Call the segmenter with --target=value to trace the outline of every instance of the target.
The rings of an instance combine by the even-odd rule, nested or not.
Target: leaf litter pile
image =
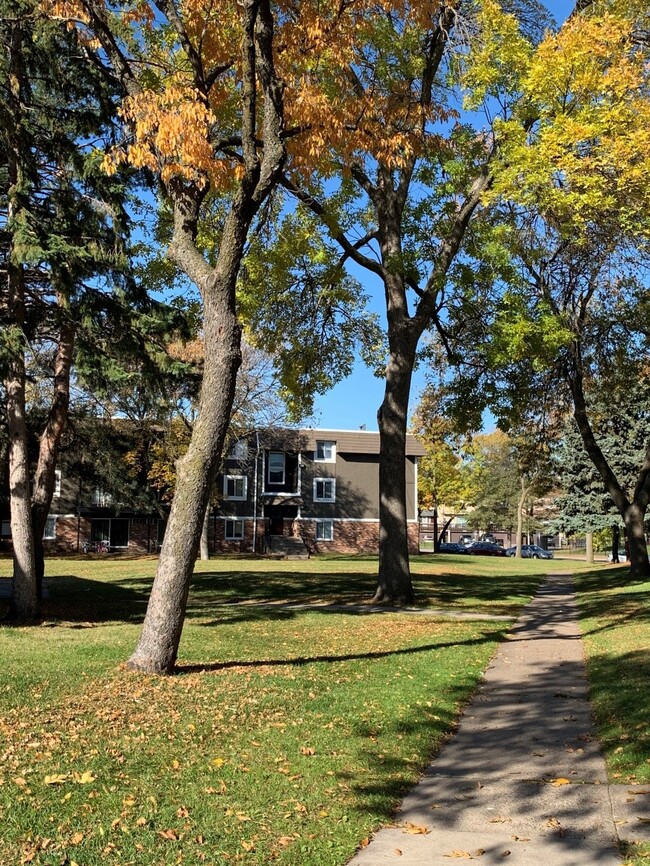
[[[502,633],[503,623],[441,622],[432,618],[391,615],[361,617],[304,613],[287,621],[271,619],[217,627],[195,620],[186,627],[178,676],[164,679],[133,675],[107,662],[104,670],[83,678],[75,673],[95,629],[75,632],[75,642],[65,649],[34,631],[53,680],[59,680],[54,691],[28,678],[22,702],[7,687],[0,695],[0,848],[2,865],[92,866],[101,862],[110,866],[225,863],[342,864],[379,824],[390,822],[394,808],[454,723],[460,708],[469,698]],[[105,627],[105,637],[119,644],[118,657],[125,657],[123,630],[131,625]],[[23,641],[33,634],[22,629]]]

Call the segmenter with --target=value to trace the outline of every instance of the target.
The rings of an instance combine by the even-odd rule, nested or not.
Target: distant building
[[[362,430],[286,429],[259,432],[237,442],[224,460],[224,469],[216,482],[221,501],[213,513],[212,547],[224,551],[288,552],[306,547],[310,552],[335,552],[340,553],[377,552],[379,537],[379,433]],[[407,516],[410,548],[416,553],[418,546],[417,459],[425,453],[417,438],[408,435],[404,468],[407,490]]]
[[[258,431],[239,440],[226,455],[215,483],[217,504],[211,508],[208,523],[209,548],[214,552],[299,553],[306,552],[377,553],[379,534],[379,433],[362,430],[279,429]],[[57,472],[57,483],[44,537],[47,554],[86,552],[126,552],[138,554],[156,553],[162,541],[166,523],[164,508],[148,514],[115,504],[109,495],[76,473],[66,474],[65,462]],[[409,544],[413,553],[418,551],[417,459],[425,453],[417,438],[408,435],[405,466]],[[0,500],[1,540],[4,550],[11,549],[8,498],[5,494]]]

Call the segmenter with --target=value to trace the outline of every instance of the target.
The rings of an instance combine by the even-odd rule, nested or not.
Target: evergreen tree
[[[115,84],[93,60],[91,47],[79,43],[74,31],[42,14],[35,0],[0,0],[0,88],[0,152],[2,156],[0,243],[5,277],[0,288],[0,360],[7,425],[14,569],[14,612],[21,618],[37,617],[44,564],[42,538],[54,488],[56,463],[69,412],[72,371],[95,386],[125,377],[123,359],[136,354],[155,365],[144,349],[152,331],[164,332],[159,310],[129,276],[127,249],[128,242],[127,181],[124,174],[108,176],[100,170],[99,145],[111,140],[115,115]],[[41,422],[32,480],[28,433],[30,409]]]

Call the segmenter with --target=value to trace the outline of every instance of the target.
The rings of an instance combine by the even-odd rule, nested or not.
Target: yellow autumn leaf
[[[70,842],[71,845],[78,845],[84,838],[84,834],[80,832],[77,832],[71,837]]]
[[[79,784],[89,784],[96,780],[96,776],[90,771],[85,771],[81,774],[75,774],[75,781]]]
[[[68,778],[68,774],[55,774],[51,775],[46,775],[44,779],[44,784],[49,785],[57,785],[62,784],[66,782]]]
[[[565,785],[570,784],[570,780],[566,778],[561,777],[549,781],[552,786],[559,787]]]
[[[222,767],[225,763],[224,759],[220,757],[219,757],[212,759],[212,765],[218,768]]]

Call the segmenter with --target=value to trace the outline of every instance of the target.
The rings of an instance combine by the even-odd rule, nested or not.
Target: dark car
[[[467,554],[490,556],[500,556],[502,557],[506,555],[504,548],[494,543],[482,541],[478,541],[469,545],[466,549]]]
[[[553,551],[544,550],[544,549],[536,545],[522,545],[522,558],[543,559],[554,559]],[[516,546],[506,549],[506,555],[510,557],[515,556],[516,552]]]
[[[462,554],[467,553],[467,549],[465,545],[459,543],[446,542],[439,544],[439,552],[443,553]]]

